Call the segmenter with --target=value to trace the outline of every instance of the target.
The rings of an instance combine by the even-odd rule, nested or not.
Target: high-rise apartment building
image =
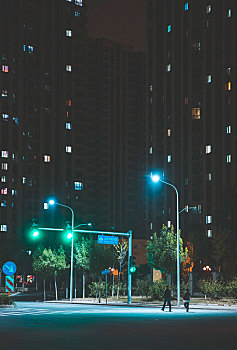
[[[203,262],[212,260],[210,247],[217,243],[218,239],[223,233],[223,228],[228,231],[228,224],[220,220],[221,215],[231,210],[231,204],[226,203],[225,194],[236,188],[237,178],[237,129],[236,114],[237,110],[236,95],[237,53],[236,49],[237,3],[233,0],[194,0],[190,1],[178,0],[157,1],[149,0],[147,7],[148,53],[147,90],[147,103],[149,168],[159,170],[164,179],[178,188],[180,197],[180,211],[187,205],[197,207],[197,214],[185,213],[180,214],[181,226],[183,237],[188,239],[193,230],[193,240],[203,245]],[[161,224],[176,225],[176,209],[175,192],[168,186],[159,184],[150,203],[150,219],[152,231],[159,229]],[[233,241],[235,232],[229,232]]]
[[[92,222],[96,229],[121,229],[126,230],[135,228],[135,218],[146,214],[142,199],[144,191],[144,182],[137,171],[146,172],[143,167],[145,160],[145,116],[144,99],[145,63],[143,54],[135,53],[131,48],[99,40],[94,40],[87,37],[86,2],[81,0],[61,0],[39,1],[18,0],[20,1],[1,1],[0,42],[1,67],[0,78],[0,127],[1,177],[0,240],[1,244],[24,241],[27,226],[33,218],[39,219],[40,225],[63,227],[71,215],[70,211],[60,207],[48,209],[47,200],[53,195],[58,202],[72,207],[75,213],[75,224]],[[141,219],[139,227],[145,223]]]

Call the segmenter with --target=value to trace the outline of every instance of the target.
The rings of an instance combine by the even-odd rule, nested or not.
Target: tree
[[[45,278],[48,276],[52,276],[54,277],[55,287],[55,292],[56,300],[58,300],[57,285],[57,278],[58,272],[66,269],[67,267],[66,262],[66,258],[64,250],[61,245],[60,247],[56,252],[55,248],[53,251],[50,247],[47,249],[41,245],[39,246],[38,246],[34,254],[33,255],[33,269],[37,274],[42,275],[43,275],[44,295],[44,300],[46,300],[45,283]]]
[[[152,240],[148,241],[146,248],[148,260],[149,265],[157,270],[164,271],[166,274],[171,275],[175,272],[176,268],[177,258],[177,236],[174,232],[174,227],[172,226],[169,230],[164,224],[158,237],[156,233],[154,233]],[[183,242],[181,236],[179,239],[179,243],[180,251],[179,249],[180,261],[180,265],[186,260],[187,256],[187,247],[183,252]]]
[[[123,241],[117,245],[114,245],[114,247],[115,255],[119,265],[118,283],[117,294],[117,300],[119,296],[119,290],[121,275],[122,269],[127,263],[127,261],[125,259],[127,255],[128,251],[128,245],[127,241]]]
[[[84,237],[83,236],[79,242],[75,244],[75,252],[74,256],[75,260],[75,267],[79,269],[82,269],[83,273],[83,298],[85,298],[85,275],[86,271],[90,270],[92,252],[94,244],[94,241],[92,237],[86,238]]]

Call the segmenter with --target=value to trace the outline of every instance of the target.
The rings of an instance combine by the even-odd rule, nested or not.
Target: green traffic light
[[[70,232],[68,232],[67,237],[67,239],[71,239],[72,237],[72,233]]]
[[[33,233],[33,237],[37,237],[39,234],[39,233],[36,229]]]
[[[136,271],[136,267],[135,266],[131,266],[133,267],[130,267],[130,273],[134,273]]]

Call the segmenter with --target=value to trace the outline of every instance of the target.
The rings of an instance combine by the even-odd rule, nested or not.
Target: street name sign
[[[116,236],[110,236],[102,235],[98,235],[98,243],[101,244],[105,244],[118,245],[118,237]]]
[[[16,267],[15,263],[14,263],[10,261],[6,262],[3,266],[2,270],[5,275],[10,276],[14,275],[16,271]]]
[[[102,271],[102,275],[105,275],[110,273],[110,269],[106,269],[108,270],[104,270]]]

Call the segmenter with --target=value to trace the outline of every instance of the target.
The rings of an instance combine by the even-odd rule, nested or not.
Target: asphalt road
[[[170,313],[168,309],[164,312],[156,308],[96,305],[81,305],[17,302],[15,309],[0,309],[0,350],[31,349],[37,350],[72,349],[82,350],[119,349],[143,350],[158,349],[196,349],[200,350],[211,349],[237,349],[237,311],[224,311],[192,309],[187,313],[182,309],[175,309]]]

